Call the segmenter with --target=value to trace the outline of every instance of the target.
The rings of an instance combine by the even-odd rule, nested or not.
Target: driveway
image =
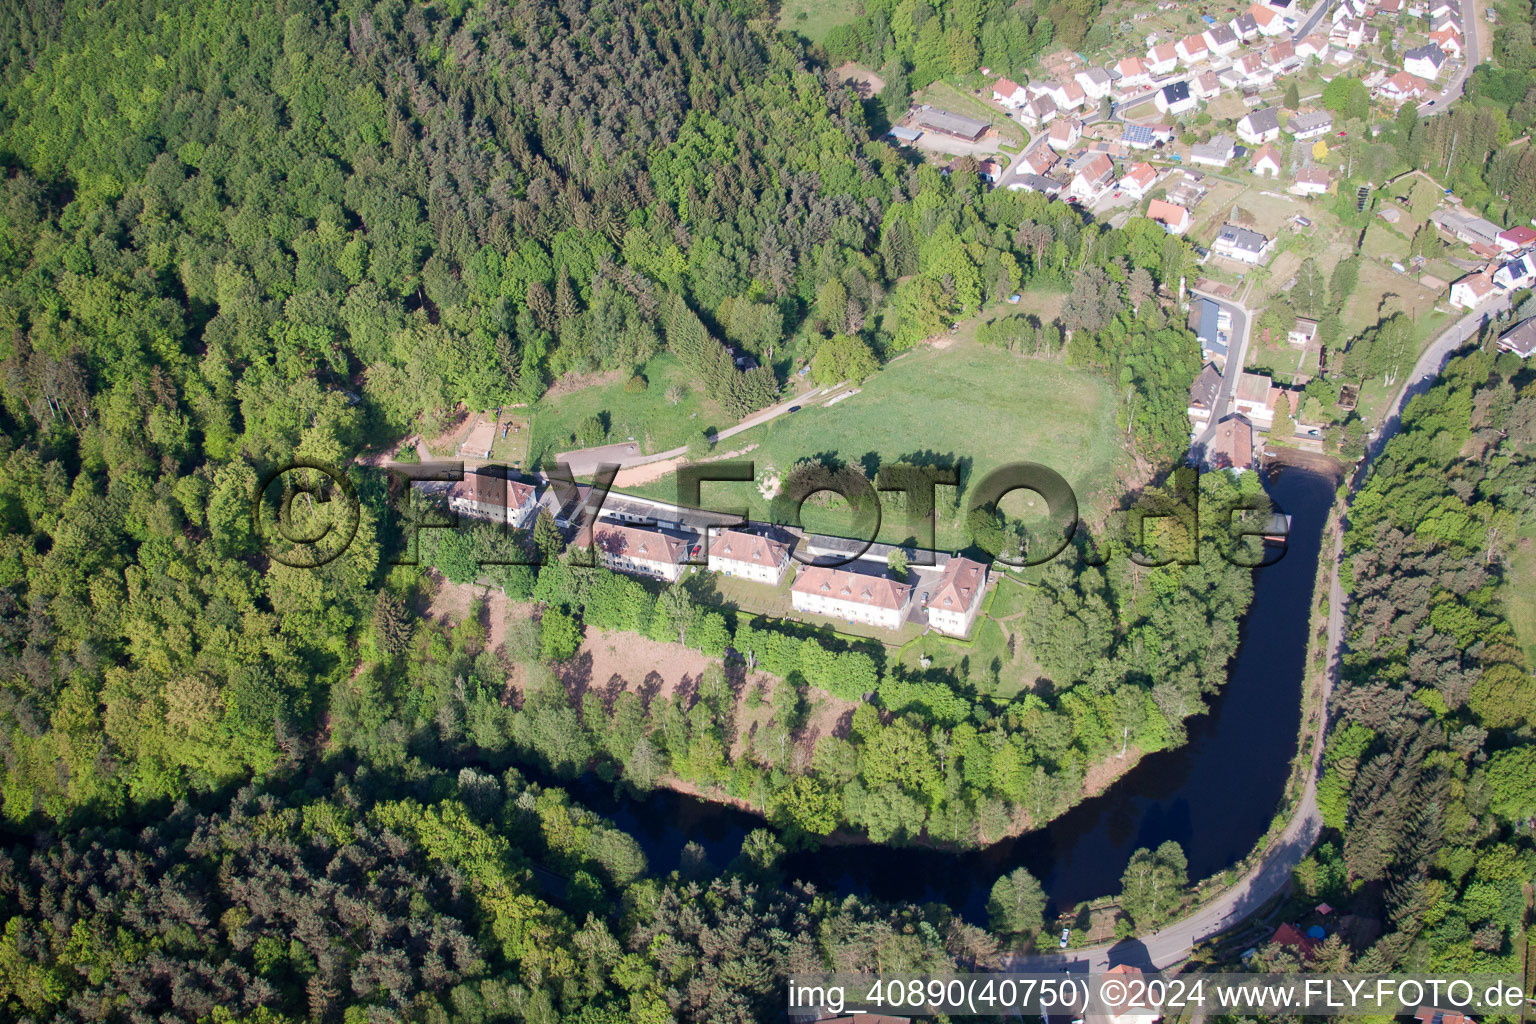
[[[622,469],[684,456],[687,451],[686,445],[648,455],[641,454],[635,442],[625,442],[559,453],[556,457],[556,462],[568,464],[574,477],[591,476],[600,463],[616,464]],[[820,388],[785,400],[750,415],[735,425],[716,432],[714,439],[716,443],[785,414],[832,390],[828,388]]]

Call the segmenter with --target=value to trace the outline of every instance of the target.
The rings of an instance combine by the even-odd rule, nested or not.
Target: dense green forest
[[[299,1020],[574,1023],[767,1021],[783,1014],[783,978],[795,972],[864,969],[919,972],[953,970],[956,956],[987,956],[996,942],[935,906],[893,910],[828,899],[783,878],[775,863],[783,850],[766,830],[750,834],[733,863],[711,867],[700,860],[664,878],[652,876],[635,841],[554,790],[526,782],[518,773],[430,773],[404,784],[388,773],[357,769],[297,780],[271,791],[246,788],[201,810],[182,805],[143,829],[94,829],[0,856],[0,898],[8,919],[0,939],[0,1001],[9,1020],[177,1020],[273,1024]]]
[[[1148,457],[1168,460],[1183,447],[1182,397],[1199,364],[1190,335],[1147,296],[1185,270],[1189,247],[1144,221],[1111,233],[1036,195],[984,191],[973,170],[916,168],[870,135],[858,99],[820,74],[792,40],[766,36],[754,12],[691,3],[666,6],[309,7],[167,5],[7,9],[3,113],[4,469],[0,474],[0,614],[4,623],[4,813],[9,820],[94,816],[237,781],[299,751],[327,717],[333,683],[351,676],[378,589],[406,596],[417,582],[377,540],[383,488],[366,480],[359,536],[343,557],[313,571],[266,562],[250,522],[249,496],[269,467],[295,457],[339,466],[365,447],[441,423],[461,401],[475,408],[537,393],[560,372],[635,364],[663,344],[696,367],[697,385],[744,410],[773,396],[775,346],[796,345],[807,358],[827,334],[857,332],[881,355],[915,344],[955,315],[1036,279],[1079,286],[1069,358],[1107,373],[1130,397],[1123,412]],[[764,355],[763,369],[742,374],[726,358],[720,337]]]
[[[1531,823],[1536,819],[1536,685],[1505,605],[1531,583],[1513,574],[1510,560],[1536,501],[1536,384],[1527,365],[1513,354],[1495,354],[1486,338],[1480,348],[1451,361],[1437,387],[1408,403],[1401,433],[1388,442],[1351,507],[1345,542],[1349,606],[1347,652],[1333,701],[1318,800],[1327,830],[1323,844],[1297,873],[1305,893],[1384,923],[1384,934],[1368,948],[1353,953],[1361,970],[1521,971],[1536,854]],[[1328,969],[1345,969],[1352,952],[1335,948]]]
[[[783,975],[811,967],[935,967],[988,951],[991,938],[941,911],[830,902],[773,874],[778,839],[759,833],[735,865],[653,879],[630,839],[515,772],[524,759],[557,777],[591,771],[639,790],[672,776],[753,797],[793,844],[843,825],[894,838],[927,832],[974,844],[1026,813],[1039,820],[1073,797],[1084,764],[1133,732],[1146,749],[1171,741],[1219,681],[1247,595],[1245,574],[1228,566],[1062,570],[1051,586],[1081,593],[1092,623],[1045,655],[1064,693],[1002,712],[952,682],[896,677],[869,652],[747,621],[555,560],[542,571],[500,566],[496,581],[539,604],[491,651],[473,617],[455,628],[418,621],[432,583],[404,549],[382,476],[354,465],[361,512],[345,554],[315,569],[271,559],[251,500],[268,470],[294,459],[339,467],[412,431],[437,432],[457,410],[535,399],[557,378],[593,370],[635,371],[662,348],[688,367],[694,386],[735,416],[769,403],[798,361],[862,372],[1031,282],[1078,289],[1060,327],[1021,317],[996,325],[988,341],[1096,369],[1125,394],[1122,421],[1143,456],[1164,466],[1183,449],[1182,397],[1199,364],[1192,336],[1162,309],[1190,254],[1149,222],[1111,233],[1040,197],[986,192],[969,160],[944,175],[875,140],[879,119],[753,4],[184,3],[0,5],[0,522],[0,797],[7,826],[51,839],[14,848],[0,863],[0,1002],[13,1017],[282,1021],[286,1019],[755,1020],[776,1012]],[[598,625],[696,644],[719,662],[700,692],[648,703],[566,690],[551,669]],[[787,741],[819,694],[856,694],[877,692],[848,738],[801,762]],[[769,729],[728,759],[730,675],[746,661],[775,673]],[[473,556],[522,539],[469,534],[468,548],[429,542],[426,553],[452,578],[481,570]],[[757,355],[761,369],[738,371],[725,345]],[[1161,667],[1176,668],[1172,690],[1151,685]]]

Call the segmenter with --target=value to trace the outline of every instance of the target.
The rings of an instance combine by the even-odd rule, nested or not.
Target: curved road
[[[1018,971],[1046,971],[1101,972],[1122,962],[1145,968],[1167,969],[1187,960],[1194,946],[1239,924],[1286,887],[1292,872],[1316,842],[1322,828],[1316,803],[1316,784],[1327,717],[1322,716],[1314,742],[1313,765],[1293,817],[1259,863],[1245,877],[1210,904],[1146,937],[1069,951],[1005,958],[1005,968]],[[1350,486],[1351,496],[1365,478],[1366,468],[1400,427],[1402,408],[1409,399],[1427,390],[1451,354],[1476,334],[1488,320],[1509,308],[1509,295],[1501,293],[1478,307],[1437,337],[1421,356],[1387,412],[1384,425],[1375,432]],[[1344,610],[1346,602],[1337,571],[1342,553],[1343,523],[1335,526],[1328,623],[1329,656],[1323,695],[1325,709],[1337,677],[1344,640]]]

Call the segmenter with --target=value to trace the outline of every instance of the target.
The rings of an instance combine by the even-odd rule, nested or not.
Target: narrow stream
[[[1190,721],[1188,742],[1180,748],[1150,755],[1101,795],[1081,803],[1046,828],[975,852],[959,853],[881,846],[838,846],[792,855],[786,865],[791,875],[838,893],[855,892],[893,901],[941,901],[984,924],[987,894],[998,876],[1022,864],[1040,879],[1057,909],[1119,891],[1121,874],[1133,850],[1176,839],[1188,854],[1190,879],[1204,879],[1233,865],[1251,851],[1276,814],[1297,744],[1310,608],[1324,522],[1336,486],[1330,478],[1288,467],[1268,479],[1268,490],[1280,508],[1293,516],[1288,550],[1278,563],[1256,570],[1255,593],[1228,684],[1209,712]],[[619,796],[591,777],[569,786],[578,799],[612,818],[641,842],[655,872],[677,868],[685,843],[701,844],[715,868],[734,858],[744,835],[764,822],[751,814],[670,792],[659,792],[642,801]]]

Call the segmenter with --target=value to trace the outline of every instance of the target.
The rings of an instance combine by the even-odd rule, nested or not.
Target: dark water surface
[[[956,853],[878,846],[843,846],[796,854],[787,860],[788,873],[827,890],[868,894],[881,899],[920,902],[937,899],[982,923],[987,894],[998,876],[1022,864],[1040,879],[1058,909],[1118,891],[1121,874],[1133,850],[1175,839],[1188,854],[1190,879],[1202,879],[1230,867],[1252,850],[1278,809],[1298,739],[1309,614],[1323,524],[1336,486],[1330,478],[1290,468],[1269,479],[1267,488],[1279,507],[1293,517],[1288,548],[1280,562],[1255,571],[1255,592],[1228,683],[1208,713],[1191,720],[1186,745],[1149,756],[1099,796],[1083,802],[1043,829],[975,852]],[[610,788],[589,777],[569,787],[578,799],[612,818],[643,845],[653,870],[664,873],[678,866],[683,846],[692,840],[705,848],[712,866],[722,867],[734,857],[746,832],[764,825],[755,815],[670,792],[656,792],[643,801],[614,795]]]

